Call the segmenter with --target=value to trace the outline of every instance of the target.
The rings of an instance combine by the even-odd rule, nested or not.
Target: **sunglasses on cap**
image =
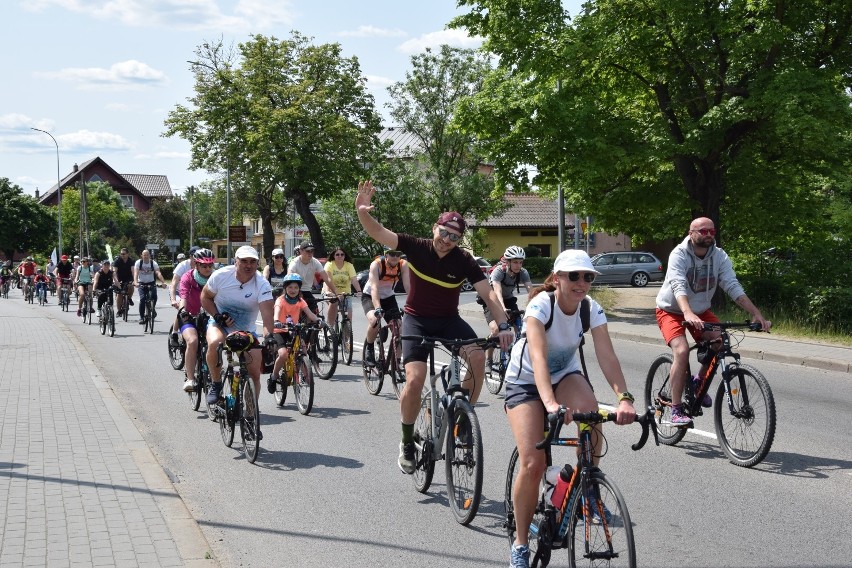
[[[703,236],[715,236],[716,232],[715,228],[704,228],[700,229],[694,229],[693,232],[696,232]]]
[[[590,272],[585,272],[571,271],[573,272],[561,273],[559,274],[566,277],[573,282],[577,282],[581,277],[581,273],[585,282],[590,283],[594,282],[597,274]]]
[[[448,238],[451,242],[455,243],[459,241],[463,236],[451,233],[445,229],[439,227],[439,238]]]

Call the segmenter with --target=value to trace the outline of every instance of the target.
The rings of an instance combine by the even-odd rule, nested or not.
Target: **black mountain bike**
[[[71,298],[71,278],[61,278],[60,286],[58,291],[59,297],[59,304],[62,311],[68,311],[70,306]]]
[[[383,312],[383,318],[379,320],[380,330],[374,343],[375,365],[370,367],[362,360],[362,372],[366,388],[370,394],[377,395],[381,392],[385,374],[389,377],[397,398],[400,397],[405,385],[405,371],[402,361],[402,349],[400,336],[401,322],[404,313],[399,310]]]
[[[719,330],[722,336],[714,341],[720,345],[717,353],[707,341],[698,342],[689,349],[697,351],[699,362],[708,364],[706,370],[695,389],[691,380],[692,374],[688,369],[684,392],[683,409],[691,418],[703,415],[702,398],[708,393],[717,369],[721,369],[721,379],[713,403],[713,412],[716,434],[722,450],[733,464],[744,467],[751,467],[761,462],[769,451],[774,439],[776,424],[776,413],[773,396],[768,380],[755,368],[740,362],[740,355],[733,350],[742,340],[743,334],[736,335],[732,345],[732,337],[728,330],[734,328],[746,328],[752,331],[761,331],[760,323],[705,323],[704,330]],[[655,410],[661,443],[674,445],[684,438],[688,427],[671,425],[671,388],[669,375],[673,359],[671,353],[663,353],[650,366],[645,385],[645,404]]]
[[[352,365],[354,343],[354,339],[351,321],[348,314],[348,310],[344,309],[349,302],[353,294],[348,293],[338,296],[343,300],[338,302],[338,309],[334,329],[338,347],[338,354],[340,362],[346,365]]]
[[[335,331],[329,326],[322,326],[311,331],[308,338],[308,348],[309,358],[316,377],[323,380],[329,380],[335,371],[338,361],[338,344]],[[336,297],[330,298],[317,298],[317,315],[323,323],[325,319],[323,306],[325,302],[337,301]]]
[[[153,297],[153,288],[156,288],[156,282],[151,283],[140,283],[139,286],[140,292],[144,287],[146,290],[146,297],[144,307],[145,307],[144,314],[145,312],[144,320],[145,324],[143,332],[153,334],[155,321],[157,314]]]
[[[511,354],[511,347],[506,350],[492,349],[490,356],[486,359],[485,378],[485,385],[489,392],[495,395],[499,394],[504,382],[506,372]],[[520,338],[522,326],[523,310],[507,310],[508,322],[513,327],[515,334],[515,342]]]
[[[115,325],[115,313],[111,302],[109,300],[104,301],[100,309],[99,323],[102,336],[109,332],[110,337],[114,337],[116,328]],[[109,290],[99,290],[97,295],[109,294]]]

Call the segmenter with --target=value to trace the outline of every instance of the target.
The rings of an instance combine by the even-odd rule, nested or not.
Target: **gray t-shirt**
[[[520,272],[515,276],[508,268],[504,269],[499,263],[492,272],[490,278],[490,283],[500,282],[502,289],[502,298],[508,298],[513,297],[516,289],[523,285],[531,282],[529,274],[525,268],[521,268]]]

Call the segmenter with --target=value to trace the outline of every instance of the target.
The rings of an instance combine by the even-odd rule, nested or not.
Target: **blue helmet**
[[[285,287],[291,283],[295,282],[301,285],[303,280],[299,274],[294,273],[290,273],[285,276],[283,280]]]

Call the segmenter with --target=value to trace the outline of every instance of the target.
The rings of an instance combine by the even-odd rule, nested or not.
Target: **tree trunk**
[[[316,218],[310,209],[310,203],[306,194],[300,190],[293,190],[294,204],[299,215],[307,227],[310,234],[311,241],[316,249],[315,254],[315,258],[321,258],[326,256],[326,249],[320,227]]]
[[[720,209],[725,192],[726,179],[725,174],[726,167],[718,160],[708,159],[697,160],[688,156],[677,156],[674,160],[675,167],[683,182],[688,194],[697,204],[692,211],[692,218],[706,217],[712,220],[716,228],[716,245],[721,247]]]

